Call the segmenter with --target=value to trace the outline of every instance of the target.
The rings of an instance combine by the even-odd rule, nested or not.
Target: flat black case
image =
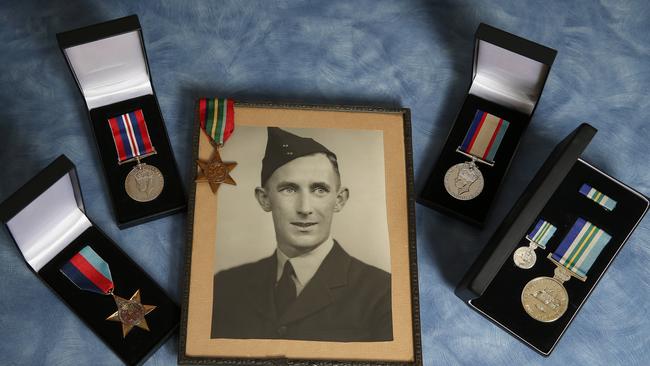
[[[55,292],[64,303],[125,363],[129,365],[140,365],[169,338],[179,324],[179,308],[150,277],[94,224],[76,238],[35,274]],[[150,332],[134,327],[127,336],[123,339],[121,323],[104,320],[118,309],[112,297],[80,290],[60,272],[61,266],[86,245],[90,245],[97,254],[108,263],[115,286],[115,294],[128,299],[139,289],[141,293],[141,303],[149,305],[156,305],[155,309],[146,316]],[[65,155],[61,155],[0,205],[0,218],[11,237],[11,233],[7,228],[7,222],[52,185],[67,174],[70,174],[78,207],[84,212],[84,206],[75,166]]]
[[[538,352],[545,356],[550,354],[591,292],[646,212],[649,204],[647,198],[594,167],[579,157],[597,131],[589,124],[583,124],[556,147],[492,237],[457,287],[456,294],[474,309],[508,331]],[[563,284],[569,295],[569,304],[566,313],[557,321],[549,323],[538,322],[526,314],[521,303],[521,292],[528,281],[541,276],[552,277],[556,266],[545,257],[557,248],[578,217],[586,219],[602,229],[612,237],[588,272],[586,282],[573,278]],[[543,218],[557,227],[557,231],[547,244],[546,250],[536,249],[537,261],[533,268],[526,270],[515,267],[512,257],[518,247],[529,245],[524,236],[531,230],[538,218]],[[614,211],[609,211],[577,192],[584,182],[618,201]]]
[[[154,94],[137,97],[89,110],[89,116],[103,168],[105,179],[108,186],[117,226],[122,229],[149,221],[181,211],[186,208],[186,198],[177,166],[152,82],[152,89]],[[137,163],[134,162],[118,165],[117,153],[107,119],[135,110],[142,109],[153,145],[158,154],[144,158],[142,162],[154,166],[160,170],[164,178],[164,186],[160,196],[149,202],[138,202],[130,198],[125,191],[124,183],[127,175]],[[57,34],[58,44],[75,79],[79,91],[84,96],[72,66],[65,54],[65,49],[87,43],[134,31],[138,31],[150,81],[152,81],[139,20],[136,14],[126,17]]]
[[[546,73],[540,86],[539,98],[555,58],[557,51],[511,34],[485,24],[481,23],[475,34],[475,44],[473,60],[473,74],[466,98],[457,116],[437,161],[417,199],[419,203],[447,214],[457,217],[477,226],[482,226],[486,218],[518,147],[521,137],[526,130],[537,105],[529,115],[468,93],[477,72],[477,62],[479,41],[484,41],[541,63],[547,66]],[[492,168],[478,162],[477,164],[484,178],[484,187],[480,195],[471,200],[465,201],[458,200],[449,195],[444,186],[444,176],[448,169],[456,164],[471,160],[455,150],[461,145],[477,109],[485,111],[511,122],[495,157],[495,164]]]

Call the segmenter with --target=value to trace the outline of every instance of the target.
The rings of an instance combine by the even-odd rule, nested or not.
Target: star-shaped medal
[[[236,167],[237,163],[233,162],[223,163],[217,149],[215,149],[213,156],[208,162],[197,160],[197,163],[201,170],[195,182],[203,182],[207,181],[210,185],[212,192],[216,193],[221,183],[236,185],[236,183],[229,173]]]
[[[106,320],[110,321],[121,322],[122,324],[123,338],[136,326],[149,332],[149,329],[145,316],[155,309],[157,306],[149,305],[145,305],[141,304],[140,293],[138,289],[130,299],[125,299],[113,294],[113,297],[117,306],[117,311],[108,317]]]

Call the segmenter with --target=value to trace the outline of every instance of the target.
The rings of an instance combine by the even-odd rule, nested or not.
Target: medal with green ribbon
[[[531,232],[525,238],[529,241],[529,246],[518,248],[513,255],[513,259],[516,266],[523,269],[529,269],[533,267],[536,261],[537,257],[534,250],[538,247],[545,249],[548,242],[557,230],[557,228],[548,222],[542,219],[539,219]]]
[[[130,299],[123,298],[114,294],[114,285],[108,263],[101,258],[90,246],[85,246],[61,267],[60,271],[74,284],[81,290],[92,292],[103,295],[109,295],[113,297],[117,307],[116,311],[105,319],[109,321],[122,322],[122,332],[124,338],[135,327],[150,331],[145,316],[155,309],[157,306],[141,304],[140,291],[138,289]]]
[[[219,98],[201,98],[198,104],[198,116],[201,128],[214,148],[213,155],[208,162],[197,160],[200,172],[195,182],[208,182],[213,193],[216,193],[221,183],[236,185],[234,180],[229,173],[234,169],[237,164],[236,162],[223,162],[219,154],[218,149],[222,147],[230,137],[234,131],[234,101],[229,99]]]
[[[553,253],[549,254],[548,258],[557,266],[552,277],[539,277],[528,282],[524,288],[521,296],[522,304],[526,312],[534,319],[544,322],[551,322],[560,318],[567,311],[569,298],[563,283],[574,277],[584,282],[588,272],[604,248],[611,239],[610,235],[588,221],[578,218],[567,235]]]

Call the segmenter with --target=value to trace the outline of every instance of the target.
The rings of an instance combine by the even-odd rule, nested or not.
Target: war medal
[[[529,242],[529,246],[525,247],[521,247],[516,250],[513,255],[513,260],[516,266],[523,269],[529,269],[533,267],[536,262],[537,257],[534,250],[538,247],[545,249],[548,242],[557,230],[555,226],[540,218],[530,233],[526,235],[526,238]]]
[[[568,234],[553,253],[549,254],[548,258],[556,265],[553,277],[538,277],[528,282],[523,289],[521,296],[522,305],[527,314],[537,321],[544,322],[552,322],[557,320],[567,311],[569,298],[563,283],[574,277],[584,282],[587,273],[611,237],[610,235],[586,220],[578,218]]]
[[[198,112],[201,129],[205,133],[214,149],[213,154],[210,160],[206,161],[196,160],[200,170],[195,182],[208,182],[213,193],[216,193],[221,183],[236,185],[236,183],[229,173],[234,169],[237,164],[236,162],[223,162],[219,154],[218,149],[222,147],[234,131],[234,101],[227,99],[218,98],[210,99],[203,98],[199,100],[199,108]]]
[[[74,284],[81,290],[112,296],[117,306],[117,311],[106,318],[109,321],[122,322],[122,332],[124,339],[134,327],[138,327],[149,332],[149,328],[145,316],[154,310],[156,306],[142,304],[140,298],[140,290],[137,290],[130,299],[126,299],[114,294],[114,285],[108,263],[103,260],[90,246],[85,246],[61,267],[60,271]]]
[[[444,177],[444,186],[448,193],[453,197],[459,200],[470,200],[475,198],[482,192],[484,185],[484,181],[483,176],[475,162],[478,162],[491,166],[494,166],[494,158],[506,132],[509,125],[509,122],[491,114],[478,109],[471,125],[461,145],[455,151],[471,159],[470,161],[457,164],[448,169]]]
[[[118,164],[123,164],[136,161],[136,165],[128,174],[125,181],[125,189],[129,197],[138,202],[148,202],[153,200],[159,196],[163,189],[164,185],[164,179],[162,174],[159,169],[151,165],[141,162],[141,160],[157,153],[152,144],[145,119],[141,109],[108,119],[109,124],[118,156]]]

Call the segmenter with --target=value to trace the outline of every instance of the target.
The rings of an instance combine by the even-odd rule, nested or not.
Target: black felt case
[[[100,156],[105,177],[108,187],[117,224],[121,229],[136,225],[181,211],[186,208],[186,198],[165,125],[152,84],[154,94],[137,97],[89,110],[89,116],[96,143]],[[127,175],[137,163],[133,162],[119,165],[116,149],[108,122],[108,119],[137,109],[142,109],[152,143],[157,153],[142,160],[142,162],[154,166],[160,170],[164,179],[164,186],[160,195],[154,200],[147,202],[139,202],[132,199],[127,195],[124,184]],[[57,34],[58,43],[65,57],[65,49],[75,46],[134,31],[138,31],[142,40],[141,28],[136,15]],[[144,44],[142,42],[142,48],[149,71]],[[72,65],[68,62],[71,72],[75,75]]]
[[[482,226],[515,154],[521,138],[528,126],[534,111],[529,115],[468,93],[438,158],[417,200],[421,204],[459,218],[478,226]],[[495,163],[492,167],[476,163],[484,178],[484,187],[480,195],[471,200],[464,201],[456,199],[449,195],[444,186],[444,177],[447,170],[456,164],[471,160],[456,151],[462,142],[476,113],[479,109],[509,121],[510,124],[494,159]],[[554,60],[557,51],[516,36],[482,23],[477,30],[475,35],[474,76],[476,76],[476,70],[478,42],[482,40],[539,62],[547,66],[547,76]],[[545,77],[540,87],[543,88]]]
[[[596,132],[590,125],[583,124],[556,148],[484,249],[456,289],[456,293],[474,309],[496,323],[545,356],[549,355],[597,283],[644,215],[648,208],[648,199],[578,157]],[[568,310],[555,322],[545,323],[534,320],[524,311],[521,301],[521,293],[527,282],[541,276],[552,277],[556,266],[546,257],[557,248],[579,216],[609,233],[612,237],[588,272],[586,282],[573,278],[563,284],[569,296]],[[538,218],[542,218],[558,228],[544,249],[536,249],[537,260],[533,268],[526,270],[515,267],[512,257],[517,248],[528,245],[525,235],[532,230]],[[617,204],[613,211],[607,210],[578,192],[584,182],[616,200]]]
[[[142,364],[177,328],[179,321],[179,308],[149,276],[94,224],[68,245],[36,273],[100,339],[104,342],[128,365]],[[115,288],[115,295],[128,299],[139,289],[142,304],[153,305],[157,307],[145,317],[150,331],[134,327],[127,336],[123,338],[121,323],[104,320],[118,309],[112,297],[80,290],[59,271],[62,265],[87,244],[109,265]],[[71,175],[78,206],[83,210],[83,201],[74,165],[66,157],[62,155],[0,205],[0,218],[4,224],[19,212],[54,183],[67,174]]]

